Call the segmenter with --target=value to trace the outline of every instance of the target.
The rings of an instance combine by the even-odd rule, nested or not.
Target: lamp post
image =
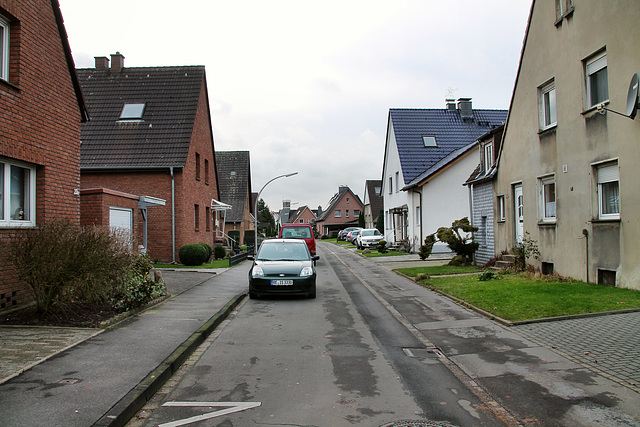
[[[258,243],[258,201],[260,200],[260,196],[265,187],[272,182],[277,179],[285,177],[289,177],[298,174],[298,172],[289,173],[277,176],[269,180],[260,190],[256,198],[255,204],[254,215],[254,255],[257,255]]]

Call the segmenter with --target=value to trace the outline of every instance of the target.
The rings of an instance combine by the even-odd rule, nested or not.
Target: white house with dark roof
[[[435,232],[439,227],[450,226],[453,221],[471,215],[467,190],[463,185],[478,163],[478,156],[475,148],[477,137],[505,122],[507,110],[472,109],[471,98],[462,98],[457,101],[449,100],[445,109],[391,109],[389,113],[382,179],[382,189],[385,229],[384,234],[387,241],[406,245],[412,252],[418,249],[426,236]],[[434,247],[434,252],[449,250],[443,243],[437,243]]]

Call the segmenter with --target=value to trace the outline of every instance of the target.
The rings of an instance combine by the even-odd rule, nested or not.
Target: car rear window
[[[311,231],[309,227],[284,227],[282,231],[282,238],[298,238],[305,239],[312,238]]]

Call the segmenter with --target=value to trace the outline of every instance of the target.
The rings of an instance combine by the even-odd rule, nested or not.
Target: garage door
[[[121,208],[115,207],[110,207],[110,226],[111,230],[116,229],[120,232],[125,232],[127,236],[131,237],[132,225],[132,209]]]

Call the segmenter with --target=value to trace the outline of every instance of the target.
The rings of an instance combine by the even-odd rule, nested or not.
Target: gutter
[[[175,231],[176,233],[175,214],[175,187],[174,166],[169,167],[171,176],[171,185],[172,211],[171,215],[172,221],[172,262],[175,263],[176,261],[175,253],[176,243],[176,236]]]

